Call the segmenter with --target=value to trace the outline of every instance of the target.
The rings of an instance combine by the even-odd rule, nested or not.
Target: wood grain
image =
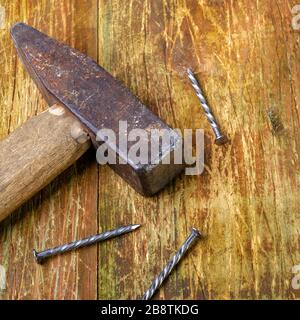
[[[291,289],[292,267],[300,262],[299,245],[300,194],[299,189],[299,104],[300,94],[299,33],[291,29],[291,7],[296,3],[291,1],[172,1],[116,1],[100,1],[99,36],[100,63],[120,79],[149,106],[173,127],[186,128],[204,128],[206,133],[206,171],[201,177],[183,177],[154,199],[143,199],[134,193],[105,167],[100,167],[100,213],[100,225],[106,227],[113,223],[117,224],[126,217],[129,221],[144,224],[133,240],[120,239],[120,244],[108,243],[99,249],[99,298],[134,298],[141,295],[171,255],[180,245],[188,233],[191,226],[197,227],[207,235],[183,262],[155,297],[162,299],[181,299],[293,298],[298,294]],[[191,67],[196,73],[205,93],[223,129],[231,139],[231,144],[221,149],[213,144],[214,137],[186,76],[186,67]],[[270,107],[277,108],[286,132],[277,136],[272,133],[267,113]]]
[[[80,161],[24,207],[14,218],[1,223],[0,262],[7,270],[7,289],[2,293],[1,298],[97,299],[132,299],[140,296],[188,234],[191,226],[199,228],[207,236],[187,256],[155,297],[161,299],[293,299],[300,296],[299,292],[291,287],[293,265],[300,265],[300,160],[300,135],[299,124],[300,80],[299,31],[293,30],[291,24],[291,9],[297,1],[283,0],[234,1],[230,0],[174,0],[24,1],[0,1],[7,9],[7,27],[0,31],[2,53],[0,57],[4,70],[0,76],[1,138],[5,136],[46,106],[34,85],[16,58],[7,30],[11,23],[22,20],[98,59],[99,63],[121,80],[146,104],[171,126],[181,128],[204,128],[206,135],[206,169],[204,175],[192,177],[183,176],[154,198],[144,198],[138,195],[107,167],[99,167],[99,176],[92,153]],[[43,267],[36,266],[31,259],[31,248],[44,248],[127,223],[141,223],[144,227],[136,232],[91,248],[53,259]],[[213,144],[214,137],[188,81],[185,71],[187,67],[193,68],[220,124],[231,140],[231,144],[221,148]],[[267,113],[271,107],[285,129],[275,132]]]
[[[5,267],[7,276],[6,290],[1,293],[1,299],[95,299],[97,295],[97,249],[93,247],[66,256],[53,259],[43,266],[37,266],[32,257],[32,248],[39,250],[83,237],[97,232],[97,168],[92,154],[87,154],[16,213],[13,218],[8,219],[1,224],[0,264]],[[6,22],[5,29],[0,30],[1,47],[3,51],[0,57],[1,64],[4,68],[0,78],[1,86],[1,101],[0,105],[1,119],[1,137],[5,137],[8,133],[13,131],[28,119],[46,109],[47,105],[17,57],[10,38],[9,29],[12,24],[19,21],[24,21],[46,33],[51,35],[88,54],[96,59],[97,55],[97,1],[62,1],[1,1],[0,4],[6,8]]]
[[[0,142],[0,174],[1,178],[0,187],[0,221],[4,220],[11,213],[18,208],[51,182],[60,174],[72,165],[90,148],[91,142],[81,123],[73,116],[67,113],[62,106],[55,105],[46,111],[28,120],[5,139]]]

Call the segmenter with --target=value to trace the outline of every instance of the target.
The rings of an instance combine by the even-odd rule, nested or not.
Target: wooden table
[[[46,109],[47,105],[16,55],[9,33],[10,26],[17,21],[23,21],[91,56],[130,88],[146,104],[170,125],[177,128],[203,128],[205,132],[205,172],[200,176],[182,176],[154,198],[144,198],[136,193],[107,166],[97,166],[92,150],[0,226],[0,264],[6,271],[6,289],[1,291],[1,299],[133,299],[141,296],[154,277],[187,236],[191,226],[201,229],[206,236],[190,253],[155,297],[161,299],[283,299],[300,297],[300,290],[292,287],[293,267],[300,264],[300,129],[300,31],[293,30],[291,9],[298,1],[278,0],[237,1],[229,0],[98,0],[1,0],[0,5],[5,8],[5,20],[0,31],[0,138],[4,138],[27,119]],[[144,226],[135,233],[52,259],[43,266],[36,265],[32,256],[32,248],[43,249],[128,223],[139,223]],[[187,67],[193,68],[223,129],[231,139],[231,143],[224,147],[215,146],[212,132],[187,79],[185,71]],[[272,122],[267,115],[271,107]]]

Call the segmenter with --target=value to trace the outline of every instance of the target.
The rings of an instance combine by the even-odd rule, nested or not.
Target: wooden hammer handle
[[[64,108],[58,105],[54,105],[53,107],[29,120],[6,138],[0,142],[0,221],[1,221],[45,186],[72,164],[87,151],[91,144],[90,139],[77,119],[66,111]]]

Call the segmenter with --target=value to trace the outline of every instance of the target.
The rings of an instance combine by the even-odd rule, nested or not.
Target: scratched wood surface
[[[154,198],[144,198],[137,194],[106,166],[97,167],[93,151],[88,153],[62,175],[8,219],[0,225],[0,264],[6,271],[5,289],[0,290],[0,299],[134,299],[140,296],[163,266],[184,240],[191,226],[199,228],[206,235],[179,266],[155,297],[160,299],[294,299],[300,296],[300,292],[292,288],[293,267],[300,264],[300,132],[299,128],[300,100],[300,31],[293,30],[291,8],[298,2],[285,0],[259,0],[255,1],[209,0],[130,0],[63,0],[51,1],[0,0],[6,12],[5,23],[0,32],[1,55],[0,94],[0,138],[4,138],[27,119],[48,107],[18,59],[9,36],[9,28],[13,22],[24,21],[90,55],[125,84],[158,115],[175,128],[205,129],[205,172],[200,176],[182,176]],[[42,249],[128,223],[139,223],[144,226],[135,233],[92,247],[51,259],[43,266],[36,265],[31,254],[33,248]],[[215,147],[213,135],[187,79],[185,72],[186,67],[193,67],[223,129],[232,142],[224,147]],[[271,109],[271,121],[267,115]]]

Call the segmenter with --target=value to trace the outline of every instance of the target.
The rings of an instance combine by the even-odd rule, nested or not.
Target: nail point
[[[138,228],[142,226],[139,224],[134,224],[136,225],[132,225],[132,230],[136,230]]]

